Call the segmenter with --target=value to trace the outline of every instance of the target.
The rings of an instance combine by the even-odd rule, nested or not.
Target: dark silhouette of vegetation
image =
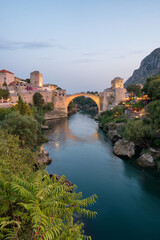
[[[42,95],[38,92],[36,92],[33,96],[33,102],[35,106],[41,108],[44,104],[44,100]]]
[[[2,98],[6,100],[7,99],[8,99],[10,94],[9,93],[8,89],[0,89],[0,99],[2,99]]]
[[[141,91],[141,87],[139,85],[133,84],[127,87],[127,91],[131,94],[133,95],[131,96],[136,96],[140,95]]]

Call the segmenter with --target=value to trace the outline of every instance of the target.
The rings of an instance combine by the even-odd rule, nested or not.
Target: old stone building
[[[31,73],[30,74],[30,83],[31,87],[35,88],[38,87],[36,88],[40,87],[43,87],[43,76],[39,71],[35,71]]]
[[[104,111],[113,107],[119,103],[119,102],[124,101],[125,97],[126,89],[124,87],[123,79],[118,77],[115,77],[111,82],[111,88],[108,88],[104,90],[101,94],[101,95],[103,102],[103,111]]]
[[[0,71],[0,85],[1,87],[4,83],[8,85],[12,82],[14,82],[14,73],[8,71],[4,69]]]

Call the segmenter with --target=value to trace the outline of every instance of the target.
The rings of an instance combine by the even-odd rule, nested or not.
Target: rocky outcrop
[[[114,143],[120,139],[123,138],[118,134],[117,130],[109,130],[107,133],[108,138]]]
[[[58,111],[57,109],[57,111],[55,110],[45,113],[44,119],[47,120],[57,119],[66,118],[67,116],[67,114],[64,110],[63,108],[62,111]]]
[[[153,157],[149,154],[143,153],[145,154],[143,154],[137,159],[137,163],[141,166],[146,167],[155,167],[155,163]]]
[[[68,185],[66,186],[70,187],[74,185],[70,182],[72,181],[70,181],[65,177],[63,181],[63,184]],[[60,181],[60,179],[62,176],[55,174],[50,174],[50,177],[54,179],[54,176],[58,182],[59,179]]]
[[[52,160],[49,156],[49,154],[47,150],[42,150],[38,155],[37,159],[37,163],[39,164],[43,164],[47,165],[51,163],[52,161]]]
[[[120,123],[110,123],[106,124],[106,125],[104,129],[105,132],[112,131],[110,130],[115,130],[120,131],[123,126],[125,126],[126,123],[122,123],[124,122]]]
[[[135,154],[135,144],[133,142],[126,140],[118,140],[115,144],[113,148],[113,152],[118,156],[123,157],[132,158]]]
[[[155,76],[160,74],[160,48],[157,48],[149,55],[143,59],[140,65],[139,69],[138,69],[134,71],[132,76],[125,82],[124,86],[126,87],[132,84],[137,84],[139,83],[144,84],[145,82],[147,77]]]

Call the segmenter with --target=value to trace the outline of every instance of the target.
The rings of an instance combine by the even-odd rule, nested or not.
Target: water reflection
[[[97,141],[98,137],[101,141],[104,141],[105,142],[103,137],[99,135],[98,131],[98,127],[93,127],[93,131],[90,127],[89,129],[91,130],[88,132],[86,132],[87,125],[86,127],[86,124],[85,126],[79,125],[79,118],[81,115],[82,114],[78,113],[75,115],[70,117],[70,118],[74,118],[76,117],[78,121],[74,121],[69,123],[68,119],[53,120],[47,121],[47,123],[46,123],[49,127],[50,129],[46,131],[46,135],[49,139],[49,141],[53,143],[56,149],[57,148],[61,145],[59,144],[63,144],[70,139],[70,140],[78,142],[84,142]],[[92,119],[92,123],[93,125],[93,121]],[[52,128],[52,133],[51,131]]]

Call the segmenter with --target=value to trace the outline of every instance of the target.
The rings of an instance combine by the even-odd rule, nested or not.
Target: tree
[[[139,85],[133,84],[127,87],[127,91],[133,95],[134,96],[138,96],[141,92],[141,87]]]
[[[2,126],[3,128],[8,130],[9,133],[14,135],[19,136],[20,142],[21,142],[21,146],[27,146],[32,148],[36,146],[37,142],[38,129],[38,125],[37,121],[33,118],[29,116],[25,115],[24,116],[22,115],[18,112],[11,112],[10,114],[6,115],[4,121],[2,122]]]
[[[33,101],[34,105],[40,108],[43,106],[44,102],[43,96],[38,92],[36,92],[33,96]]]
[[[30,79],[28,77],[25,81],[25,82],[30,83]]]
[[[0,121],[3,121],[6,115],[7,115],[13,111],[14,111],[14,108],[12,107],[10,108],[0,108]]]
[[[20,147],[20,141],[18,136],[12,136],[14,135],[8,133],[6,130],[0,129],[0,166],[3,168],[7,167],[10,172],[14,174],[18,174],[20,172],[25,176],[29,174],[34,169],[34,165],[36,162],[36,153],[30,152],[32,151],[28,148],[23,149],[21,148]]]
[[[153,101],[149,103],[148,108],[149,116],[151,120],[152,118],[152,121],[156,128],[160,128],[160,100],[155,100],[157,101]]]
[[[32,116],[32,112],[28,104],[26,103],[28,102],[23,102],[22,98],[21,97],[20,95],[17,103],[15,107],[15,111],[20,111],[18,112],[22,115],[25,115]]]
[[[144,124],[143,120],[132,120],[128,121],[125,127],[124,134],[124,136],[127,140],[132,141],[139,145],[144,146],[148,146],[152,139],[154,134],[153,129],[154,128],[150,125],[148,125]]]
[[[7,82],[6,84],[5,80],[2,86],[7,86]]]
[[[155,80],[160,80],[160,76],[159,75],[157,76],[147,78],[143,88],[142,91],[146,93],[147,95],[148,93],[148,91],[150,83]]]
[[[3,99],[8,99],[10,94],[9,95],[9,90],[7,89],[0,89],[0,100],[3,96]]]
[[[160,77],[159,79],[153,80],[150,82],[148,89],[148,96],[153,100],[155,100],[160,99]]]

